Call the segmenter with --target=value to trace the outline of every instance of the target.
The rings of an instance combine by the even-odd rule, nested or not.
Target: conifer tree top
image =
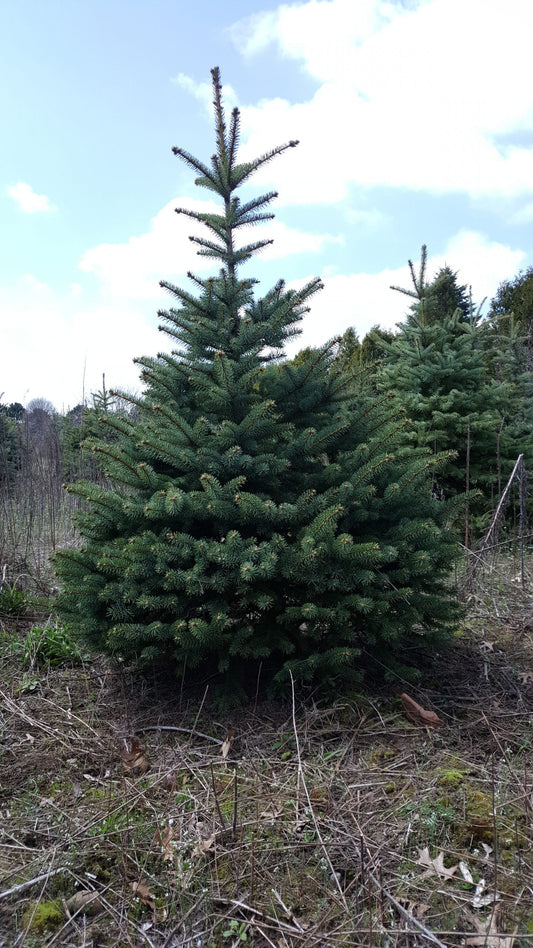
[[[196,158],[183,148],[173,147],[172,152],[201,175],[195,179],[195,184],[218,194],[224,199],[225,215],[200,213],[179,208],[176,213],[182,213],[205,224],[218,237],[218,243],[194,236],[189,239],[200,246],[199,254],[220,259],[226,263],[230,274],[234,273],[237,265],[248,260],[253,253],[272,242],[271,240],[261,240],[237,250],[234,246],[232,233],[236,228],[272,219],[274,215],[263,211],[278,194],[272,191],[241,206],[239,198],[232,197],[234,191],[246,181],[261,167],[283,152],[298,145],[298,141],[292,140],[269,151],[253,161],[237,163],[237,154],[240,132],[240,112],[236,106],[232,112],[228,130],[222,98],[222,89],[219,67],[211,69],[213,87],[217,150],[211,159],[211,167]]]
[[[196,184],[222,199],[220,211],[196,211],[178,207],[176,211],[204,225],[209,232],[207,236],[190,236],[200,255],[219,261],[222,268],[217,276],[203,280],[188,272],[201,296],[196,297],[166,281],[159,284],[181,303],[181,308],[159,313],[165,322],[160,328],[183,344],[180,356],[195,356],[208,361],[221,352],[232,359],[255,357],[263,364],[279,356],[287,340],[301,332],[297,325],[308,307],[304,305],[313,294],[322,288],[322,280],[316,278],[297,291],[287,288],[281,279],[263,300],[254,301],[252,289],[257,280],[237,278],[237,267],[273,241],[269,238],[248,243],[239,241],[239,229],[273,219],[268,207],[277,194],[274,190],[242,203],[235,193],[261,166],[299,143],[294,140],[274,148],[254,160],[239,162],[238,153],[240,126],[240,109],[234,108],[227,124],[223,103],[220,72],[217,66],[212,71],[216,150],[208,163],[196,158],[183,148],[175,146],[171,151],[197,173]],[[138,359],[138,363],[144,366],[143,379],[149,382],[153,377],[150,360]]]

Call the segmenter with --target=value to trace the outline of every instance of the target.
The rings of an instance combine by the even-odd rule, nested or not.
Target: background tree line
[[[32,399],[25,408],[20,402],[6,403],[0,400],[0,571],[6,565],[11,579],[27,575],[44,583],[49,570],[48,557],[58,546],[75,541],[73,518],[77,505],[73,498],[69,498],[63,489],[65,483],[86,479],[98,482],[102,480],[96,461],[84,445],[86,439],[99,433],[102,419],[107,414],[132,415],[132,407],[120,399],[110,397],[104,386],[102,392],[93,395],[89,405],[79,404],[65,413],[59,413],[47,398]]]

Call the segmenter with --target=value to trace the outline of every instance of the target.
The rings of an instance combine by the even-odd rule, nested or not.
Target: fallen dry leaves
[[[486,895],[483,894],[486,887],[485,879],[481,878],[477,884],[472,901],[473,908],[479,908],[488,906],[497,901],[500,897],[497,892],[490,892]]]
[[[215,844],[216,838],[216,834],[212,834],[212,835],[205,839],[201,839],[198,845],[198,853],[203,854],[207,853],[212,849]]]
[[[221,754],[224,760],[226,760],[228,756],[235,735],[235,731],[231,728],[227,733],[224,741],[221,747]]]
[[[482,920],[469,911],[464,911],[467,917],[476,930],[477,934],[466,937],[464,945],[470,948],[502,948],[513,948],[515,941],[515,937],[518,930],[516,927],[511,935],[505,935],[498,931],[500,920],[501,908],[498,904],[487,920]]]
[[[163,862],[173,862],[174,856],[174,852],[172,844],[174,840],[173,825],[170,819],[166,823],[162,833],[158,831],[157,835],[159,846],[160,844],[163,857]]]
[[[121,752],[121,759],[123,770],[136,776],[143,776],[149,768],[149,764],[145,754],[145,749],[135,736],[128,741],[124,740],[124,746]]]
[[[453,877],[459,867],[458,865],[448,868],[444,866],[444,854],[441,850],[435,859],[430,858],[429,849],[430,848],[426,847],[419,851],[419,858],[416,864],[427,868],[432,872],[436,874],[443,879],[449,879]]]
[[[155,896],[151,893],[149,887],[144,880],[130,882],[130,886],[135,896],[137,896],[143,904],[147,906],[152,911],[152,920],[156,922],[156,913]],[[164,920],[167,914],[164,909],[160,914],[160,920]]]
[[[443,723],[434,711],[428,711],[420,706],[415,700],[405,693],[401,693],[400,697],[406,718],[414,724],[420,726],[436,728],[442,726]]]
[[[494,644],[489,641],[484,640],[479,643],[479,648],[482,653],[493,652],[494,650]]]

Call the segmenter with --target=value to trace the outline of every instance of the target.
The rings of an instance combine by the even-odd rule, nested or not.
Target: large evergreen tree
[[[235,193],[262,165],[298,143],[283,144],[254,161],[238,162],[239,111],[234,109],[227,129],[222,103],[219,71],[213,72],[217,151],[207,166],[179,147],[173,152],[198,174],[196,184],[221,198],[220,214],[178,210],[205,225],[210,236],[195,239],[199,253],[221,262],[219,275],[204,280],[189,273],[194,292],[163,282],[175,305],[159,315],[175,350],[139,360],[146,388],[135,419],[109,414],[101,416],[118,434],[116,443],[97,439],[92,446],[113,486],[109,488],[87,483],[71,487],[87,501],[88,511],[80,516],[81,548],[64,551],[57,561],[63,588],[60,605],[65,621],[94,648],[129,658],[168,656],[178,668],[223,672],[231,687],[254,680],[262,663],[262,677],[286,679],[289,669],[300,678],[357,674],[362,646],[378,653],[386,663],[402,659],[406,646],[432,640],[449,626],[455,612],[446,582],[455,547],[446,526],[447,508],[430,496],[428,473],[440,461],[424,452],[398,450],[397,430],[406,423],[385,397],[375,403],[352,395],[348,378],[334,365],[335,340],[297,362],[280,361],[285,341],[295,334],[309,299],[322,287],[316,279],[297,292],[280,281],[260,300],[253,296],[254,279],[240,277],[240,267],[268,242],[237,243],[241,229],[268,219],[274,192],[241,203]]]

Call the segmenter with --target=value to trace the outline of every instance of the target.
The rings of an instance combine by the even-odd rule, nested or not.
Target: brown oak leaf
[[[146,773],[149,767],[148,761],[145,755],[145,749],[134,736],[129,742],[124,741],[124,747],[121,753],[121,760],[124,771],[129,772],[137,776],[141,776]]]
[[[164,862],[173,862],[174,854],[173,846],[172,844],[174,839],[173,826],[172,822],[170,819],[165,825],[162,835],[158,830],[157,836],[161,849]]]
[[[430,848],[426,847],[422,850],[419,850],[419,858],[416,864],[421,866],[426,867],[441,878],[446,879],[451,879],[458,869],[458,865],[448,868],[444,866],[444,855],[443,851],[439,852],[435,859],[430,858],[429,849]]]
[[[208,852],[212,849],[215,844],[216,840],[216,834],[212,834],[212,835],[205,839],[201,839],[198,845],[198,851],[200,854],[204,854]]]
[[[136,881],[129,883],[134,894],[139,898],[141,902],[149,908],[152,912],[154,920],[155,920],[156,907],[154,897],[146,883],[142,880]]]

